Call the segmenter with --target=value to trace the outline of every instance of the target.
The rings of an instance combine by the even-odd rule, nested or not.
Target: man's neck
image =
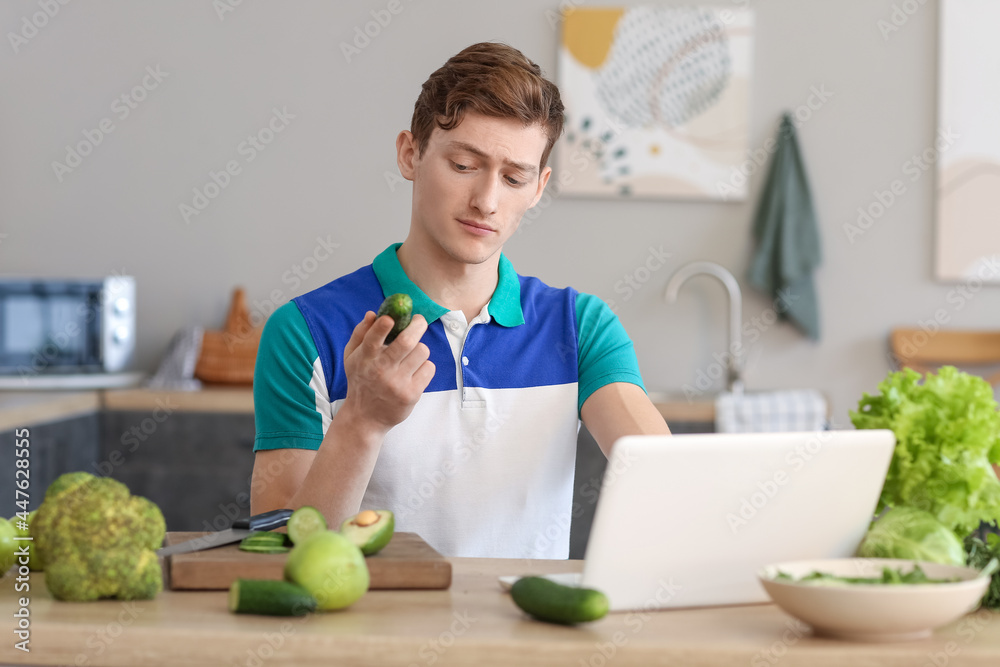
[[[436,303],[451,310],[462,310],[468,322],[476,317],[491,298],[498,284],[498,267],[500,252],[479,264],[468,264],[455,259],[436,246],[425,247],[411,236],[397,250],[397,257],[405,273],[422,291]]]

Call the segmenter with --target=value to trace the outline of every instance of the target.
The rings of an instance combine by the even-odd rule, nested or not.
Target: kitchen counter
[[[14,427],[8,424],[30,425],[39,421],[52,421],[99,409],[150,411],[168,402],[181,411],[204,412],[226,412],[253,413],[253,397],[251,387],[206,387],[199,391],[164,391],[139,388],[127,389],[79,391],[73,392],[41,391],[20,392],[0,391],[0,431]],[[689,400],[662,394],[653,394],[650,399],[668,421],[709,422],[714,420],[714,402],[709,399]]]
[[[0,432],[13,429],[49,423],[106,410],[150,412],[158,408],[184,412],[253,413],[253,400],[252,389],[243,387],[237,388],[212,387],[193,392],[181,391],[162,391],[143,389],[92,390],[74,391],[0,391]]]
[[[581,571],[582,561],[539,561],[454,558],[452,588],[444,591],[371,591],[349,609],[293,619],[230,614],[225,592],[164,592],[153,601],[62,603],[51,600],[40,573],[31,574],[30,611],[30,654],[14,649],[15,635],[3,627],[0,664],[137,665],[349,665],[531,665],[604,666],[651,665],[833,667],[848,665],[915,667],[926,664],[994,667],[1000,663],[1000,615],[984,611],[968,616],[922,640],[893,643],[856,643],[812,637],[803,626],[771,604],[666,611],[614,613],[599,621],[571,628],[528,620],[498,587],[497,575]],[[0,580],[0,625],[12,626],[16,599],[13,575]]]
[[[253,413],[254,409],[252,387],[205,387],[198,391],[167,391],[144,389],[107,390],[103,392],[102,407],[106,410],[118,410],[149,411],[166,406],[184,412]]]
[[[0,432],[58,421],[96,412],[100,407],[100,394],[96,391],[30,391],[22,392],[0,391]]]
[[[0,431],[56,421],[103,409],[112,410],[150,411],[167,406],[183,412],[253,413],[253,397],[251,388],[206,387],[199,391],[162,391],[138,388],[132,389],[96,390],[71,392],[39,391],[22,392],[0,391]],[[654,393],[651,397],[657,408],[668,422],[714,422],[714,402],[710,399],[689,401],[684,398]]]
[[[662,395],[653,393],[650,397],[653,404],[665,419],[669,425],[673,422],[708,423],[714,428],[715,412],[715,401],[710,398],[706,399],[688,400],[681,396]]]
[[[140,389],[113,390],[104,392],[104,409],[150,410],[157,406],[157,401],[169,400],[179,404],[181,410],[215,411],[222,412],[253,412],[252,388],[218,388],[214,387],[195,392],[169,392]],[[714,422],[714,401],[710,399],[688,400],[681,396],[654,393],[650,396],[655,405],[667,421],[702,422]]]

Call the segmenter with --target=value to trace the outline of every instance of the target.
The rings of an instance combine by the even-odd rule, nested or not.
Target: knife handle
[[[237,528],[248,529],[254,531],[269,531],[284,526],[293,512],[291,509],[279,509],[251,516],[249,519],[240,519],[233,522],[232,527]]]

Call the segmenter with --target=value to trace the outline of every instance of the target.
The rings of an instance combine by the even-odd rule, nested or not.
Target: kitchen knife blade
[[[252,516],[248,519],[235,520],[230,528],[162,548],[156,552],[158,557],[168,556],[180,553],[187,553],[209,549],[240,541],[252,532],[273,530],[286,524],[293,511],[289,509],[279,509]]]

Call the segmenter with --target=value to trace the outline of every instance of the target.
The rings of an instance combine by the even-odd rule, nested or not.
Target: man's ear
[[[397,164],[403,177],[407,180],[414,181],[415,164],[417,157],[417,148],[415,140],[410,131],[404,130],[399,133],[396,140],[397,160]]]
[[[527,208],[532,208],[537,204],[541,197],[548,180],[552,172],[551,167],[546,166],[542,171],[538,180],[537,191],[529,207]]]

